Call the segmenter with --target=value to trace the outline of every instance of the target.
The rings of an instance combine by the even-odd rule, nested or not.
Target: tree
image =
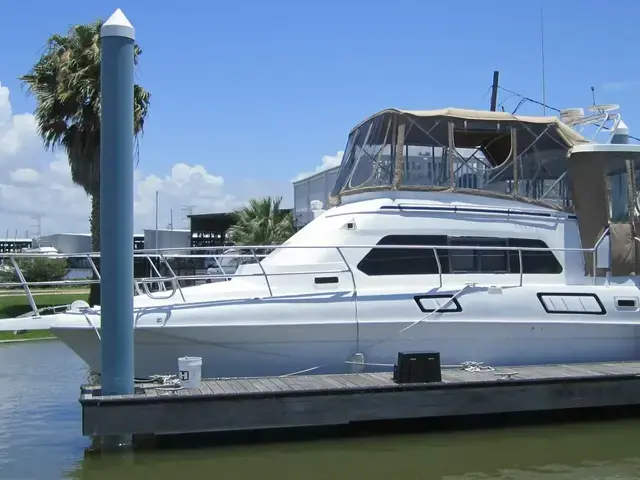
[[[53,34],[48,40],[42,56],[27,74],[19,77],[29,94],[35,97],[37,104],[35,113],[39,134],[48,150],[62,148],[67,154],[73,182],[82,187],[91,199],[90,229],[92,237],[92,247],[94,251],[100,251],[100,54],[101,50],[100,31],[103,20],[88,24],[72,26],[66,35]],[[142,133],[150,102],[150,94],[137,83],[134,87],[134,132],[136,139],[136,154],[139,137]],[[88,303],[95,305],[100,303],[99,284],[93,284]],[[134,53],[135,65],[142,52],[136,43]]]
[[[62,280],[67,274],[69,270],[67,259],[59,259],[43,257],[23,257],[15,259],[19,268],[24,277],[27,282],[49,282]],[[7,265],[2,269],[0,269],[0,282],[5,283],[20,281],[16,271],[12,266]]]
[[[265,197],[250,200],[248,205],[233,212],[234,221],[228,233],[232,241],[237,245],[279,245],[286,241],[294,232],[292,212],[280,208],[282,197]]]

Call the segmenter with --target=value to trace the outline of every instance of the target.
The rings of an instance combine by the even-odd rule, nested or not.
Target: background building
[[[40,237],[40,243],[44,243],[52,245],[60,253],[67,254],[84,253],[91,252],[92,248],[92,241],[90,233],[58,233]]]
[[[324,210],[329,208],[328,202],[329,196],[335,183],[340,166],[338,166],[312,175],[297,181],[293,183],[294,193],[294,224],[297,230],[301,228],[313,219],[313,215],[310,209],[310,201],[317,200],[322,202]]]
[[[148,250],[153,249],[175,249],[180,248],[180,250],[171,251],[172,253],[179,254],[187,254],[190,252],[191,242],[191,231],[187,229],[158,229],[156,234],[156,229],[144,229],[143,240],[144,249]]]
[[[8,237],[3,240],[0,240],[0,253],[16,253],[20,252],[24,248],[30,248],[32,245],[32,239],[24,238],[10,238]]]
[[[227,233],[233,222],[233,215],[227,211],[223,213],[194,214],[188,215],[190,222],[190,241],[192,247],[199,247],[214,246],[219,247],[230,244],[227,240]]]
[[[87,253],[92,251],[91,235],[87,233],[59,233],[41,236],[38,243],[42,245],[52,245],[59,253],[69,255]],[[189,253],[190,241],[190,230],[158,230],[158,242],[159,248],[167,248],[188,247],[183,251],[178,251],[173,253]],[[69,258],[70,271],[68,277],[73,279],[88,278],[92,277],[92,270],[88,259],[84,257]],[[155,235],[155,230],[144,230],[143,234],[133,234],[133,245],[134,251],[156,248]],[[148,260],[139,257],[134,260],[134,276],[139,277],[151,276],[151,267]],[[101,264],[97,258],[93,260],[99,270]],[[33,243],[30,239],[28,247]]]

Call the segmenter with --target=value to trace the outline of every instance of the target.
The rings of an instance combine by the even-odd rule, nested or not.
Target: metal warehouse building
[[[329,208],[328,202],[329,196],[335,183],[340,166],[337,166],[312,175],[297,181],[293,183],[294,193],[294,222],[297,229],[301,228],[313,219],[313,215],[310,208],[311,201],[317,200],[322,202],[324,210]]]

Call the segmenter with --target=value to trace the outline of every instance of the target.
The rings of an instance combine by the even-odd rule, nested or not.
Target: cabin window
[[[358,263],[358,269],[367,275],[373,276],[386,275],[413,275],[438,274],[439,268],[433,249],[399,248],[374,248]],[[447,245],[447,236],[419,235],[391,235],[382,238],[377,245]],[[441,264],[443,273],[448,273],[448,261]],[[437,257],[446,259],[446,250],[440,250]]]
[[[449,255],[450,269],[452,273],[507,273],[509,269],[508,255],[506,250],[499,250],[498,247],[507,247],[508,239],[476,237],[449,237],[449,246],[463,246],[467,249],[450,249],[448,253]],[[468,247],[488,247],[488,249],[472,249]]]
[[[552,251],[530,251],[522,250],[522,257],[523,273],[528,274],[560,274],[563,270],[555,255]],[[548,248],[545,242],[537,239],[509,238],[509,246],[515,248],[537,248],[544,249]],[[510,263],[510,271],[513,273],[520,273],[518,251],[509,251]]]
[[[460,249],[453,248],[447,249],[427,249],[405,248],[374,248],[358,263],[358,269],[367,275],[373,276],[388,275],[413,275],[438,274],[437,254],[442,273],[505,273],[520,274],[520,262],[518,251],[501,250],[497,247],[548,248],[542,240],[534,239],[422,235],[390,235],[381,239],[377,245],[409,245],[479,247]],[[522,251],[522,266],[524,274],[558,274],[562,272],[562,267],[552,251]],[[482,247],[492,247],[487,249]]]

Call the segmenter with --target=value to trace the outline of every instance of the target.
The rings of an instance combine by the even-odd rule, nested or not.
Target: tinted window
[[[522,251],[522,257],[523,273],[528,274],[557,274],[562,273],[562,267],[553,252],[549,251]],[[535,239],[509,238],[509,247],[532,248],[548,248],[545,242]],[[509,251],[510,261],[510,271],[513,273],[520,273],[518,251]]]
[[[496,249],[499,247],[503,247],[507,246],[507,239],[478,237],[449,237],[449,245],[454,246],[477,247],[490,247],[491,249],[450,249],[448,253],[452,273],[461,273],[468,272],[483,273],[487,272],[494,273],[505,273],[509,271],[507,251]]]
[[[358,263],[358,269],[364,273],[371,276],[382,275],[405,275],[438,274],[438,265],[433,250],[429,249],[401,248],[391,249],[377,248],[372,250]],[[377,245],[447,245],[447,236],[411,235],[392,235],[383,238]],[[445,260],[442,264],[443,273],[448,273],[448,263],[445,250],[439,250],[438,257]]]
[[[532,239],[473,237],[457,237],[422,235],[392,235],[383,238],[377,245],[414,245],[479,247],[460,249],[436,249],[442,273],[520,273],[520,261],[518,251],[501,250],[495,247],[549,248],[542,240]],[[377,248],[372,250],[358,263],[358,269],[368,275],[407,275],[438,274],[438,265],[433,249],[397,248],[393,249]],[[522,251],[523,274],[557,274],[562,272],[562,268],[552,251]],[[489,251],[482,247],[493,247]]]

